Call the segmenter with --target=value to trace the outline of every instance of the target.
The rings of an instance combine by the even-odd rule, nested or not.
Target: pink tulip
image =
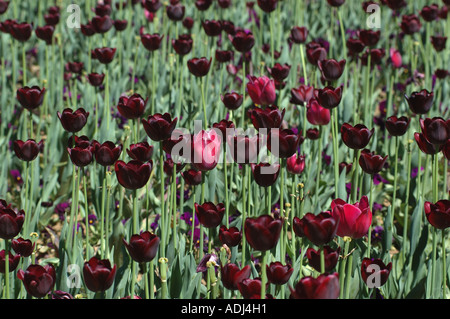
[[[363,196],[360,201],[354,204],[350,204],[339,198],[332,201],[331,205],[333,218],[339,219],[339,224],[335,235],[342,237],[347,236],[354,239],[361,238],[366,235],[372,222],[372,213],[370,209],[367,196]]]
[[[250,97],[255,104],[260,105],[271,105],[275,102],[276,96],[276,90],[274,81],[266,76],[258,77],[253,76],[249,76],[249,82],[247,85],[247,90]]]

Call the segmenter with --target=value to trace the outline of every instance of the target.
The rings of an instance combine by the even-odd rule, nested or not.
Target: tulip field
[[[243,300],[252,299],[275,300],[314,299],[450,299],[450,211],[448,163],[450,156],[450,53],[446,40],[450,33],[449,0],[326,0],[0,0],[0,167],[0,295],[2,299],[66,299]],[[185,303],[174,310],[179,314],[213,314],[213,310]]]

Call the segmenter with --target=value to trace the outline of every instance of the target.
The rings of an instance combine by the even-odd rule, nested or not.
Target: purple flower
[[[11,172],[10,173],[12,177],[19,185],[20,187],[23,183],[23,180],[19,170],[13,169],[9,171]]]
[[[192,213],[188,212],[184,212],[180,217],[180,219],[185,221],[188,226],[192,226]],[[196,214],[195,219],[195,226],[196,228],[199,224],[199,221]]]
[[[371,235],[371,239],[372,243],[376,243],[381,241],[382,238],[381,238],[384,232],[384,228],[383,227],[378,225],[373,228]]]
[[[218,257],[214,254],[208,254],[210,253],[204,255],[204,256],[198,265],[196,271],[199,272],[204,272],[208,270],[208,266],[207,264],[208,262],[212,262],[215,266],[216,267],[218,263]]]
[[[411,178],[413,179],[417,177],[418,173],[418,167],[414,167],[416,168],[412,168],[411,173]],[[425,168],[421,167],[421,171],[425,170],[423,169]]]
[[[60,219],[63,220],[65,219],[65,214],[70,205],[71,204],[67,201],[68,202],[63,202],[56,205],[55,209],[55,213],[59,215]]]
[[[150,226],[153,231],[154,233],[158,227],[158,222],[160,218],[160,216],[158,213],[155,217],[154,222],[150,225],[152,226]]]

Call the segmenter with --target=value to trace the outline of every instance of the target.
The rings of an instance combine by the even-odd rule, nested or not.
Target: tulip
[[[261,299],[261,289],[262,283],[260,278],[252,279],[248,278],[243,280],[238,284],[239,293],[240,292],[241,294],[243,299]],[[266,295],[266,299],[270,296]]]
[[[398,10],[402,8],[407,6],[407,2],[404,0],[386,0],[385,2],[388,7],[392,10]]]
[[[103,64],[107,64],[111,63],[113,59],[116,52],[116,48],[112,48],[105,47],[101,48],[98,48],[94,49],[96,59],[101,63]]]
[[[39,265],[35,264],[32,264],[24,271],[21,269],[18,270],[17,276],[23,283],[27,292],[32,296],[38,298],[42,298],[48,295],[53,288],[55,284],[56,278],[56,272],[54,266],[49,264],[44,266]]]
[[[18,41],[23,42],[25,42],[31,37],[32,33],[32,25],[28,23],[24,22],[25,23],[15,23],[11,24],[10,29],[10,33],[12,37]]]
[[[296,299],[338,299],[340,292],[339,277],[339,273],[333,273],[331,274],[322,274],[315,278],[311,276],[304,277],[296,284],[295,289],[290,287],[291,293],[291,298]]]
[[[16,254],[22,257],[30,257],[34,249],[35,245],[32,241],[28,239],[24,239],[21,237],[18,238],[11,241],[11,245]]]
[[[153,161],[149,161],[145,163],[135,160],[131,160],[130,162],[126,163],[120,160],[115,162],[115,170],[118,181],[124,188],[134,190],[144,187],[147,183],[150,177],[151,172],[153,167]]]
[[[345,0],[327,0],[328,4],[331,6],[335,7],[339,7],[345,3]]]
[[[370,150],[365,149],[363,151],[362,149],[359,159],[359,164],[363,171],[368,174],[373,175],[379,173],[383,168],[386,162],[388,155],[384,157],[377,155],[373,152],[368,151]]]
[[[415,132],[414,135],[415,140],[418,145],[419,149],[424,153],[428,155],[433,155],[439,153],[443,147],[443,145],[436,144],[432,144],[432,143],[428,141],[424,134],[422,133]]]
[[[199,221],[204,227],[209,228],[214,228],[218,226],[222,221],[225,212],[225,208],[224,204],[220,203],[216,205],[211,202],[207,202],[200,205],[196,203],[194,205],[196,213],[198,217]]]
[[[347,236],[356,239],[361,238],[366,235],[372,222],[372,213],[370,209],[367,196],[363,196],[360,201],[352,205],[339,198],[332,201],[331,205],[333,217],[339,220],[338,229],[337,227],[336,235],[342,237]]]
[[[158,0],[144,0],[142,3],[145,9],[153,13],[157,12],[162,5],[162,3]]]
[[[144,98],[139,94],[136,93],[128,97],[126,96],[122,96],[119,98],[119,102],[117,106],[119,113],[124,117],[128,119],[136,119],[142,117],[148,100],[148,98],[144,100]]]
[[[281,82],[285,80],[289,75],[290,70],[291,66],[287,64],[281,65],[280,63],[276,63],[272,68],[268,68],[268,71],[269,73],[276,82]]]
[[[43,140],[38,143],[34,140],[33,139],[29,139],[25,142],[20,140],[14,141],[13,148],[14,146],[14,151],[17,157],[21,160],[28,162],[33,161],[38,155],[43,145]]]
[[[37,86],[34,86],[30,87],[26,86],[17,90],[17,99],[22,106],[26,109],[30,111],[31,111],[37,108],[43,103],[44,97],[46,90],[47,89],[43,88],[42,89]]]
[[[86,112],[82,107],[74,111],[69,108],[65,108],[61,114],[58,110],[57,114],[64,129],[69,132],[74,133],[81,131],[85,125],[88,117],[90,112]]]
[[[214,20],[206,20],[202,22],[202,26],[207,36],[214,37],[218,36],[221,34],[222,30],[222,26],[220,21]]]
[[[157,33],[155,34],[145,34],[141,35],[141,42],[145,48],[149,51],[154,51],[158,50],[161,46],[162,40],[164,36]]]
[[[193,40],[190,34],[183,34],[178,37],[178,39],[176,39],[172,40],[172,45],[176,53],[183,56],[186,55],[191,52],[193,44]]]
[[[300,237],[305,237],[309,240],[314,244],[318,246],[322,246],[330,242],[334,238],[336,234],[339,221],[336,217],[332,216],[330,212],[322,212],[317,215],[310,213],[305,214],[301,219],[298,217],[294,217],[293,222],[293,229],[295,234]]]
[[[242,105],[243,101],[243,95],[235,92],[230,92],[232,93],[227,93],[220,97],[225,107],[230,110],[235,110],[239,108]]]
[[[445,144],[450,137],[450,120],[445,120],[441,117],[434,117],[432,118],[424,118],[426,119],[421,118],[420,123],[421,129],[424,136],[430,143],[437,145],[441,145]]]
[[[308,36],[309,31],[308,30],[306,27],[301,27],[295,26],[291,28],[289,40],[290,39],[293,43],[300,44],[301,44],[305,43]]]
[[[362,41],[358,38],[348,38],[346,42],[346,46],[348,50],[350,56],[356,56],[360,54],[364,50],[365,46],[364,42]]]
[[[261,141],[259,135],[252,136],[240,135],[233,136],[229,136],[228,140],[228,144],[231,150],[230,154],[235,162],[239,164],[245,164],[256,163],[257,158],[259,153]]]
[[[264,187],[268,187],[274,184],[278,177],[280,170],[280,165],[278,164],[261,163],[257,164],[252,163],[251,166],[253,176],[255,181],[259,186]]]
[[[114,281],[116,273],[116,264],[112,268],[110,261],[106,259],[101,260],[96,257],[92,257],[90,260],[85,262],[83,267],[83,271],[84,281],[88,289],[94,292],[101,292],[105,291],[111,287]]]
[[[187,63],[189,71],[196,77],[203,77],[207,75],[210,69],[212,58],[208,59],[204,57],[200,57],[202,58],[195,58],[189,59]]]
[[[318,89],[315,93],[315,97],[321,106],[328,109],[332,109],[336,107],[340,104],[342,97],[342,86],[336,88],[330,87],[332,86],[328,86],[322,89]]]
[[[72,148],[67,148],[70,158],[73,164],[78,167],[84,167],[88,165],[93,161],[94,157],[94,150],[92,146],[83,147],[77,146],[76,146]]]
[[[198,170],[203,171],[208,171],[214,169],[218,163],[220,156],[221,145],[222,141],[215,128],[207,131],[203,130],[193,136],[192,147],[192,163],[194,167]]]
[[[101,34],[103,34],[107,32],[111,29],[113,25],[113,20],[109,17],[111,16],[105,15],[107,16],[94,16],[91,21],[92,26],[96,33]]]
[[[96,34],[95,28],[91,22],[86,23],[88,24],[81,24],[80,27],[82,34],[87,37],[90,37]]]
[[[128,24],[128,21],[126,20],[114,20],[113,23],[114,27],[117,32],[120,32],[125,30]]]
[[[169,4],[166,8],[166,13],[169,19],[173,21],[181,21],[183,18],[185,14],[185,6],[181,4],[177,3],[175,4]]]
[[[424,205],[424,211],[427,219],[430,224],[434,227],[442,230],[450,227],[450,200],[440,200],[435,203],[433,203],[426,201]]]
[[[206,11],[212,4],[212,0],[196,0],[195,3],[196,8],[201,11]]]
[[[217,62],[222,63],[230,62],[233,58],[233,51],[229,50],[221,50],[217,49],[215,52],[215,58]]]
[[[218,4],[220,8],[221,7],[223,9],[229,8],[230,7],[232,3],[231,4],[231,0],[218,0]]]
[[[193,186],[200,185],[202,181],[202,172],[198,170],[194,169],[190,169],[183,172],[182,171],[182,176],[187,184]]]
[[[315,99],[311,99],[307,105],[307,119],[310,124],[315,125],[327,125],[330,121],[331,117],[330,110],[321,106]]]
[[[384,285],[387,281],[390,273],[392,269],[392,263],[384,264],[384,262],[380,259],[363,258],[361,265],[361,276],[363,280],[368,286],[370,288],[379,288]]]
[[[172,119],[169,113],[159,114],[161,113],[157,113],[149,116],[147,120],[143,119],[141,121],[147,134],[153,141],[160,142],[171,137],[172,133],[175,128],[177,122],[177,118]]]
[[[173,176],[174,170],[174,166],[175,168],[176,173],[178,173],[184,168],[186,164],[184,163],[179,163],[175,164],[172,158],[168,157],[164,162],[163,167],[164,172],[169,176]]]
[[[129,157],[130,157],[134,160],[137,160],[143,162],[147,162],[151,160],[153,153],[154,147],[146,142],[145,141],[140,143],[132,144],[130,145],[129,149],[126,150]]]
[[[391,136],[401,136],[405,134],[408,128],[410,121],[410,119],[404,116],[399,117],[395,116],[390,116],[392,117],[387,118],[385,124],[386,128]]]
[[[431,22],[437,19],[439,14],[439,8],[437,4],[431,4],[433,5],[428,5],[423,7],[420,11],[420,14],[425,21],[430,22]]]
[[[242,232],[236,227],[235,226],[228,228],[226,226],[222,225],[219,230],[219,239],[223,245],[227,245],[229,247],[233,247],[238,246],[242,238]]]
[[[38,27],[36,28],[35,33],[38,38],[44,41],[47,45],[51,45],[53,40],[54,28],[54,27],[50,25],[45,25],[47,26]]]
[[[444,50],[446,46],[446,43],[447,37],[441,36],[431,36],[431,42],[434,48],[437,52],[440,52]]]
[[[307,129],[306,134],[306,138],[310,139],[311,140],[316,140],[320,138],[320,131],[316,128],[309,128],[311,129]]]
[[[291,96],[290,103],[297,105],[304,105],[308,103],[314,96],[314,87],[312,86],[305,85],[301,85],[297,88],[295,88],[291,89]]]
[[[318,61],[318,67],[321,72],[323,77],[328,81],[335,81],[339,79],[343,73],[346,62],[346,60],[343,60],[337,61],[334,59],[324,59]]]
[[[234,132],[235,126],[233,122],[224,119],[219,122],[214,123],[212,126],[213,128],[218,130],[221,132],[222,136],[222,140],[227,139],[225,138],[233,132]]]
[[[327,49],[317,42],[311,42],[306,45],[306,54],[308,62],[315,66],[317,66],[319,61],[326,59],[327,55]]]
[[[221,267],[221,277],[223,285],[226,289],[233,290],[238,290],[238,285],[244,280],[249,278],[251,273],[251,268],[249,264],[241,269],[236,264],[228,263]]]
[[[266,266],[267,272],[266,270],[268,282],[273,284],[276,285],[282,285],[286,284],[289,280],[294,270],[294,268],[289,264],[283,265],[281,262],[277,261],[273,262]]]
[[[289,129],[273,129],[269,131],[268,140],[268,148],[271,153],[280,158],[288,158],[295,154],[300,144],[303,142],[304,138],[300,132],[296,134],[295,132]]]
[[[264,12],[269,13],[273,12],[276,8],[277,6],[278,0],[257,0],[257,3],[258,5]]]
[[[7,1],[1,0],[0,3],[0,14],[4,14],[7,10],[10,3],[11,2]]]
[[[257,77],[253,76],[249,76],[249,81],[247,84],[247,90],[250,97],[255,104],[260,105],[265,105],[263,106],[271,105],[275,102],[276,96],[275,84],[273,80],[268,78],[267,76]]]
[[[364,29],[366,30],[359,30],[358,33],[358,39],[362,41],[364,45],[369,47],[373,47],[378,43],[380,38],[381,32],[378,30]]]
[[[8,270],[9,272],[13,272],[17,267],[20,261],[21,256],[17,254],[18,255],[14,255],[10,252],[9,251],[8,258]],[[6,266],[6,251],[1,249],[0,254],[0,273],[5,274],[6,270],[5,268]]]
[[[324,271],[329,274],[336,266],[339,259],[340,247],[335,250],[333,250],[330,246],[326,245],[319,249],[323,250],[324,258]],[[306,255],[310,266],[311,266],[315,269],[320,272],[321,270],[321,251],[317,251],[312,248],[307,248]]]
[[[192,29],[192,28],[194,24],[194,19],[191,17],[185,17],[182,22],[182,24],[185,28],[189,30]]]
[[[98,147],[98,148],[95,152],[95,159],[97,163],[103,166],[110,166],[114,164],[118,159],[122,151],[122,144],[121,144],[117,146],[112,142],[110,141],[106,141]]]
[[[341,132],[343,143],[348,147],[352,149],[362,149],[366,147],[370,140],[374,132],[374,129],[369,130],[366,126],[362,124],[358,124],[354,126],[354,127],[347,123],[344,123],[341,127]]]
[[[84,64],[83,62],[72,61],[67,63],[66,68],[71,72],[77,74],[81,74],[83,70]]]
[[[413,92],[409,97],[405,95],[405,97],[408,103],[410,109],[413,113],[418,114],[426,114],[431,109],[433,101],[434,96],[434,92],[430,92],[425,89],[422,90],[418,92]]]
[[[125,246],[128,252],[133,260],[139,263],[144,263],[152,261],[155,257],[158,250],[160,239],[155,234],[145,231],[140,234],[136,234],[131,236],[129,243],[124,239],[122,239]]]
[[[305,167],[305,156],[301,156],[297,154],[294,154],[286,160],[286,167],[288,172],[295,175],[298,175],[302,173]]]
[[[90,73],[89,75],[88,73],[88,80],[91,85],[95,87],[98,87],[102,85],[105,77],[105,74],[94,73]]]
[[[248,243],[254,250],[263,251],[263,252],[271,249],[275,247],[279,239],[282,226],[282,220],[274,218],[268,215],[263,215],[258,217],[252,218],[246,218],[244,226],[244,231],[246,239]]]
[[[402,18],[400,26],[402,31],[407,35],[411,35],[420,31],[421,27],[420,19],[414,14],[409,14],[411,15],[403,15]]]
[[[402,65],[402,58],[401,53],[397,50],[393,48],[391,48],[389,52],[390,52],[390,59],[392,64],[394,68],[400,68]]]
[[[252,33],[250,32],[245,31],[241,30],[239,30],[232,36],[230,36],[232,43],[232,44],[236,51],[243,53],[250,52],[253,47],[255,43],[255,39]]]
[[[0,238],[7,240],[12,239],[18,235],[22,228],[25,218],[25,211],[21,210],[17,212],[8,206],[6,207],[0,207]]]
[[[96,15],[101,16],[106,16],[111,15],[111,6],[107,4],[98,4],[95,8],[94,12],[95,12]]]
[[[275,106],[268,106],[270,107],[262,108],[256,107],[250,110],[249,113],[252,123],[255,129],[259,131],[261,128],[269,130],[273,128],[280,128],[284,118],[285,110],[281,110]]]

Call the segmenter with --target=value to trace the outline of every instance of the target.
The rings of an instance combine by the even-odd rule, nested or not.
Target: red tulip
[[[53,288],[55,284],[56,278],[56,273],[53,265],[49,264],[49,265],[42,266],[37,264],[32,264],[24,271],[21,269],[18,270],[17,277],[22,281],[27,292],[32,296],[38,298],[42,298],[48,295]]]
[[[145,9],[149,11],[150,12],[154,13],[158,11],[158,10],[162,5],[162,3],[158,0],[144,0],[142,3]]]
[[[151,172],[153,167],[153,163],[151,160],[145,163],[135,160],[131,160],[130,162],[126,163],[120,160],[115,162],[115,170],[118,181],[124,188],[133,190],[138,189],[144,187],[147,183],[150,177]]]
[[[291,30],[289,39],[294,43],[298,44],[302,44],[305,43],[308,36],[309,31],[308,30],[306,27],[302,27],[294,26]]]
[[[198,77],[203,77],[207,75],[210,69],[211,64],[212,60],[210,57],[209,61],[206,57],[202,57],[200,58],[195,58],[189,59],[187,63],[189,71],[195,76]]]
[[[439,153],[443,147],[443,145],[436,144],[432,144],[432,143],[428,141],[424,134],[422,133],[415,132],[414,135],[415,140],[420,150],[424,153],[429,155],[433,155]]]
[[[216,49],[215,56],[216,61],[220,63],[226,63],[231,61],[233,57],[233,51],[229,50],[222,50]]]
[[[400,68],[402,65],[402,58],[401,53],[397,50],[393,48],[391,48],[389,52],[390,52],[390,56],[391,62],[395,69],[396,68]]]
[[[47,45],[51,45],[53,40],[54,28],[54,26],[48,25],[40,27],[38,27],[36,28],[35,33],[38,38],[44,41]]]
[[[410,109],[413,113],[418,114],[426,114],[431,109],[433,101],[434,96],[434,92],[430,92],[425,89],[422,90],[418,92],[413,92],[409,97],[405,95],[405,97],[408,103]]]
[[[297,88],[295,88],[291,89],[291,96],[290,103],[298,105],[304,105],[308,103],[314,96],[314,87],[312,86],[305,85],[301,85]]]
[[[76,146],[72,148],[67,148],[68,153],[73,164],[78,167],[84,167],[88,165],[93,161],[94,157],[94,151],[93,147],[90,145],[86,147],[78,146]]]
[[[228,228],[226,226],[222,225],[219,230],[219,239],[223,245],[228,245],[226,246],[232,247],[237,246],[240,242],[242,237],[242,233],[236,226]]]
[[[243,95],[235,92],[230,92],[232,93],[227,93],[222,96],[221,95],[221,99],[226,108],[230,110],[235,110],[239,108],[242,105],[243,101]]]
[[[252,136],[242,135],[236,134],[236,135],[228,137],[228,145],[230,148],[230,154],[234,161],[239,164],[245,164],[256,163],[258,155],[260,150],[261,144],[261,140],[259,135]]]
[[[386,119],[385,125],[390,135],[395,136],[401,136],[405,134],[408,128],[410,121],[411,120],[404,116],[399,117],[395,116],[390,116],[390,117]]]
[[[360,201],[352,205],[339,198],[332,201],[331,205],[333,217],[339,220],[338,228],[335,235],[342,237],[347,236],[354,239],[361,238],[366,235],[372,222],[372,213],[370,209],[367,196],[363,196]]]
[[[207,36],[213,37],[218,36],[221,34],[222,30],[222,26],[220,21],[216,20],[206,20],[202,22],[202,26]]]
[[[105,15],[107,16],[94,16],[91,21],[92,26],[94,29],[96,33],[103,34],[107,32],[111,29],[113,25],[113,20],[109,17],[111,16]]]
[[[437,4],[431,4],[433,5],[428,5],[423,7],[420,11],[420,14],[425,21],[429,22],[433,21],[437,19],[439,14],[439,8]]]
[[[244,232],[247,241],[250,246],[255,250],[262,251],[266,251],[271,249],[275,247],[278,242],[282,226],[282,221],[279,219],[275,219],[268,215],[263,215],[258,217],[252,218],[246,218],[244,225]]]
[[[193,40],[190,34],[183,34],[178,37],[178,39],[176,39],[172,40],[172,45],[176,53],[183,56],[186,55],[191,52],[193,44]]]
[[[185,6],[179,3],[175,3],[177,4],[170,4],[167,6],[166,7],[166,13],[169,19],[173,21],[181,21],[183,18],[185,14]]]
[[[301,134],[301,132],[296,133],[289,129],[271,129],[269,132],[267,146],[270,152],[274,155],[280,158],[288,158],[295,154],[300,144],[303,142],[304,138]]]
[[[32,33],[32,25],[28,23],[24,22],[25,23],[15,23],[11,24],[10,29],[10,33],[12,37],[18,41],[23,42],[25,42],[31,37]]]
[[[321,106],[315,99],[311,99],[307,105],[307,119],[310,124],[315,125],[327,125],[330,121],[331,117],[330,110]]]
[[[258,5],[264,12],[269,13],[273,12],[276,8],[277,6],[278,0],[257,0]]]
[[[251,267],[248,265],[240,269],[236,264],[228,263],[221,267],[221,278],[223,285],[226,289],[233,290],[238,290],[238,284],[244,280],[249,278],[251,273]]]
[[[125,30],[128,24],[128,21],[126,20],[114,20],[113,23],[114,27],[116,31],[120,32]]]
[[[105,74],[94,73],[90,73],[89,75],[88,73],[88,80],[91,85],[95,87],[98,87],[102,85],[105,77]]]
[[[253,279],[247,278],[238,283],[238,287],[239,291],[242,296],[243,299],[261,299],[260,295],[261,293],[261,285],[262,283],[260,278]],[[266,299],[271,297],[268,295],[266,295]]]
[[[317,66],[319,61],[326,59],[327,55],[327,49],[320,44],[320,43],[314,41],[309,43],[306,46],[306,55],[308,62],[315,66]]]
[[[441,117],[434,117],[432,118],[424,118],[426,119],[421,118],[420,123],[421,129],[424,136],[430,143],[437,145],[441,145],[445,144],[450,137],[450,120],[445,120]]]
[[[101,63],[103,64],[107,64],[111,63],[113,59],[116,52],[116,48],[102,47],[104,48],[98,48],[94,49],[96,59]]]
[[[361,276],[363,280],[368,286],[370,288],[379,288],[384,285],[387,281],[390,273],[392,269],[392,264],[391,262],[386,265],[381,259],[362,258],[361,267]]]
[[[434,227],[438,229],[445,229],[450,227],[450,200],[440,200],[435,203],[425,202],[424,207],[425,214],[429,223]]]
[[[290,288],[291,292],[291,298],[296,299],[338,299],[340,291],[339,276],[338,272],[331,274],[322,274],[315,278],[311,276],[304,277],[296,284],[295,289]]]
[[[247,84],[247,91],[254,104],[261,105],[265,105],[263,106],[271,105],[275,102],[276,96],[275,84],[273,80],[268,78],[267,76],[257,77],[253,76],[249,76],[249,81]]]
[[[365,29],[363,30],[359,30],[358,33],[358,39],[362,41],[364,45],[370,47],[374,47],[379,41],[381,33],[379,30]]]
[[[116,264],[112,268],[110,261],[106,259],[101,260],[96,257],[93,257],[89,260],[84,263],[83,271],[84,281],[88,289],[94,292],[101,292],[105,291],[111,287],[114,281],[116,273]]]
[[[411,35],[420,31],[421,27],[420,19],[415,14],[411,14],[409,15],[403,15],[402,18],[400,26],[402,31],[406,34]]]
[[[268,68],[268,71],[269,73],[276,82],[281,82],[285,80],[289,75],[290,70],[291,66],[287,64],[281,65],[280,63],[276,63],[272,68]]]
[[[238,30],[233,36],[229,36],[231,40],[233,46],[238,52],[245,53],[251,51],[255,43],[255,39],[252,33],[242,30]]]
[[[305,156],[301,156],[297,154],[294,154],[286,160],[286,168],[289,173],[296,175],[298,175],[302,173],[305,167]]]
[[[340,103],[342,98],[342,86],[335,88],[334,88],[330,86],[324,87],[326,88],[316,90],[315,93],[315,97],[321,106],[325,108],[330,109],[337,107]]]
[[[183,172],[182,171],[182,176],[187,184],[193,186],[200,185],[202,181],[202,172],[195,169],[190,169]]]
[[[140,234],[135,234],[131,236],[129,243],[124,239],[122,239],[125,246],[128,252],[133,260],[139,263],[144,263],[152,261],[155,257],[158,250],[160,239],[154,234],[153,234],[148,231],[145,231]]]
[[[11,2],[7,1],[1,0],[0,3],[0,14],[4,14],[7,10],[10,3]]]

